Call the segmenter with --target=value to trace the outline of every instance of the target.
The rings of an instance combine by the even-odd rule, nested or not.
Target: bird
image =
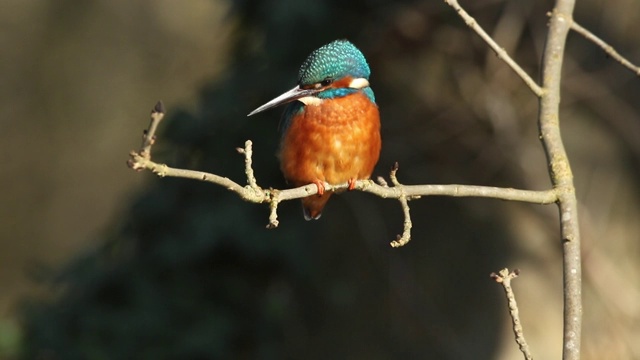
[[[369,179],[379,159],[381,148],[380,117],[374,94],[369,82],[370,68],[362,52],[348,40],[336,40],[315,50],[308,56],[299,69],[297,83],[295,87],[252,111],[249,116],[287,103],[280,122],[280,143],[277,155],[280,161],[280,167],[286,181],[296,187],[313,183],[317,185],[318,193],[302,199],[303,215],[306,220],[319,219],[332,191],[325,191],[325,182],[331,185],[348,184],[348,190],[354,190],[357,180]]]

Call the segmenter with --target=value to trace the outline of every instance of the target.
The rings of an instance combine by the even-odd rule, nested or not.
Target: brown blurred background
[[[2,126],[0,145],[4,154],[0,181],[3,189],[1,200],[0,282],[2,286],[0,297],[1,327],[14,332],[16,303],[21,297],[37,288],[29,278],[29,270],[41,263],[58,266],[96,245],[96,236],[109,228],[144,182],[145,176],[131,172],[125,165],[128,151],[137,146],[148,114],[154,102],[162,98],[169,108],[193,106],[198,88],[220,74],[228,59],[227,52],[235,19],[229,16],[230,5],[223,1],[190,1],[187,5],[171,1],[73,1],[5,0],[0,18],[3,53],[0,62],[0,115]]]
[[[500,288],[489,281],[488,274],[506,266],[523,270],[515,285],[526,336],[536,358],[558,358],[561,351],[561,268],[556,208],[474,199],[427,198],[412,203],[415,239],[403,249],[390,249],[388,243],[403,226],[398,204],[362,194],[347,194],[332,202],[319,223],[303,223],[297,203],[283,206],[280,230],[265,231],[267,209],[244,203],[220,190],[182,180],[156,179],[149,174],[132,172],[125,165],[128,151],[137,147],[151,107],[161,98],[169,110],[156,155],[167,163],[215,172],[242,181],[242,161],[232,150],[250,138],[256,143],[258,180],[265,186],[283,187],[274,156],[278,110],[246,120],[247,112],[293,85],[299,64],[311,50],[336,38],[348,37],[367,55],[383,123],[383,154],[375,175],[385,175],[393,161],[400,161],[400,180],[406,183],[461,183],[540,189],[550,186],[536,127],[537,101],[521,82],[441,1],[332,1],[304,4],[298,1],[78,1],[4,0],[0,17],[2,52],[0,63],[0,149],[2,153],[0,225],[0,358],[91,358],[88,354],[119,358],[359,358],[510,359],[519,357]],[[640,171],[640,80],[575,33],[570,35],[563,77],[562,130],[578,188],[584,244],[584,359],[640,359]],[[485,0],[462,4],[496,40],[536,79],[551,2]],[[634,0],[598,1],[578,1],[575,18],[638,65],[640,61],[640,3]],[[167,331],[152,336],[149,328],[165,328],[142,317],[125,327],[135,346],[122,346],[114,326],[94,314],[153,314],[154,301],[135,307],[139,298],[128,289],[149,289],[149,299],[175,296],[176,301],[160,306],[162,313],[209,318],[206,328],[167,319]],[[189,296],[199,288],[242,289],[246,280],[254,303],[235,309],[242,297],[218,302],[225,296],[214,292]],[[158,355],[140,350],[159,339],[170,345]],[[207,314],[204,307],[221,302],[226,310]],[[246,329],[256,332],[247,339],[228,329]],[[139,274],[143,280],[135,285],[122,285]],[[182,343],[181,325],[193,332]],[[90,342],[73,332],[97,334]]]

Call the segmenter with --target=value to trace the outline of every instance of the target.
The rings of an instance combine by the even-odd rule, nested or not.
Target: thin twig
[[[525,338],[523,330],[519,316],[519,312],[514,293],[510,283],[512,279],[516,278],[519,274],[519,270],[515,270],[511,272],[506,268],[501,270],[498,274],[493,273],[489,276],[502,285],[506,296],[507,297],[509,310],[512,321],[515,338],[516,342],[519,346],[520,351],[523,353],[525,360],[531,360],[533,359]]]
[[[246,140],[244,148],[239,148],[235,149],[241,154],[244,154],[245,158],[245,173],[247,177],[247,182],[249,186],[257,192],[263,191],[257,184],[257,180],[256,180],[252,166],[252,154],[253,156],[252,148],[252,144],[251,140]]]
[[[457,0],[443,0],[454,9],[470,28],[474,30],[489,46],[496,54],[498,58],[504,61],[525,83],[536,96],[541,97],[543,94],[543,89],[509,56],[507,52],[494,41],[482,28],[473,17],[470,16],[459,4]]]
[[[277,214],[277,210],[279,203],[278,196],[277,196],[279,192],[276,190],[272,190],[272,194],[274,195],[271,200],[269,206],[270,207],[269,222],[266,227],[269,229],[273,229],[279,226],[279,222]]]
[[[151,116],[150,123],[148,129],[143,132],[141,149],[139,150],[140,155],[149,160],[151,159],[151,148],[156,140],[156,132],[159,124],[164,117],[165,113],[165,109],[164,104],[159,100],[154,107],[151,112]]]
[[[603,40],[598,37],[585,28],[580,25],[574,20],[571,24],[571,29],[575,31],[604,50],[607,54],[617,61],[625,67],[632,71],[635,75],[640,76],[640,68],[632,63],[624,57],[617,52],[614,48]]]
[[[401,192],[399,199],[403,212],[404,218],[403,227],[403,231],[402,235],[397,235],[397,239],[393,241],[389,244],[393,247],[400,247],[406,245],[410,241],[411,237],[411,233],[412,223],[410,215],[410,209],[408,205],[408,198],[397,178],[397,172],[399,168],[398,162],[396,162],[393,167],[390,173],[390,179],[394,186],[395,187],[399,187]]]

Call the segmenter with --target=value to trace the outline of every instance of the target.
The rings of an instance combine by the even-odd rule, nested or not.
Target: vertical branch
[[[571,28],[572,16],[575,0],[557,0],[554,10],[550,14],[549,29],[542,61],[542,83],[544,91],[540,99],[539,122],[540,137],[544,147],[550,169],[551,180],[558,196],[558,204],[560,216],[562,246],[563,254],[564,299],[563,360],[579,360],[580,354],[582,315],[580,238],[578,222],[578,211],[572,172],[569,162],[561,137],[559,123],[559,112],[561,73],[567,35]]]

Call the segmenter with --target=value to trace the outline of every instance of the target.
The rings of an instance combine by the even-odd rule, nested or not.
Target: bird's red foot
[[[352,178],[348,180],[348,190],[350,190],[350,191],[355,189],[357,180],[356,178]]]
[[[317,195],[321,196],[322,195],[324,194],[325,190],[324,182],[320,181],[321,180],[316,180],[312,182],[317,186],[318,190]]]

